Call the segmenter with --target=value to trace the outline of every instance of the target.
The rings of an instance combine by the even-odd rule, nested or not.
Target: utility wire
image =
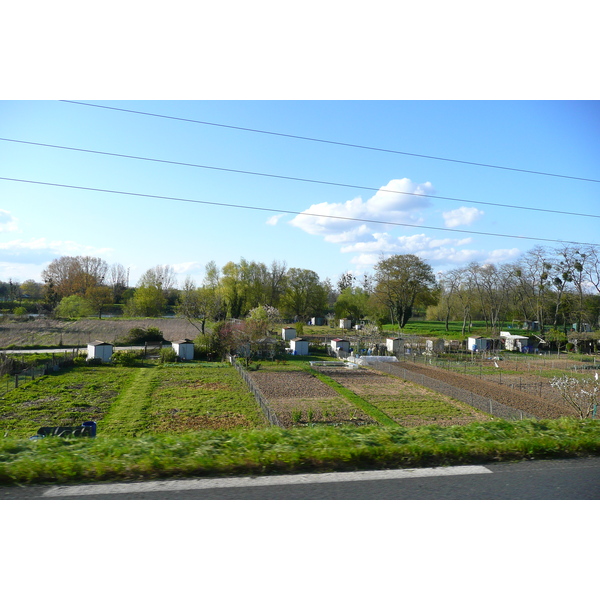
[[[378,188],[295,177],[226,168],[188,163],[152,158],[106,152],[94,150],[62,146],[29,141],[4,138],[0,138],[0,141],[38,146],[94,154],[174,165],[198,168],[265,177],[325,185],[372,191],[377,191],[407,195],[417,196],[422,198],[437,199],[505,208],[525,210],[591,218],[600,218],[600,215],[589,214],[522,206],[463,199],[398,191],[386,188]]]
[[[348,147],[360,149],[415,157],[456,163],[489,168],[561,178],[600,183],[600,180],[545,172],[515,168],[434,156],[413,153],[367,146],[342,142],[262,130],[229,125],[205,121],[184,118],[133,110],[68,100],[62,100],[62,102],[109,110],[117,111],[154,117],[217,127],[232,129],[249,132],[314,142]]]
[[[528,240],[556,243],[562,243],[600,247],[598,243],[586,243],[575,241],[542,238],[485,232],[472,231],[394,222],[319,214],[302,211],[294,211],[262,207],[197,200],[175,197],[128,192],[119,190],[112,190],[54,183],[4,177],[0,177],[1,180],[58,187],[123,195],[183,202],[206,205],[270,212],[281,214],[303,215],[315,217],[357,222],[399,226],[440,231],[464,233],[471,235],[479,235]]]

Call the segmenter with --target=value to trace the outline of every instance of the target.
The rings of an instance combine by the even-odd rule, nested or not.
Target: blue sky
[[[310,269],[334,281],[344,272],[368,273],[383,254],[416,253],[440,271],[475,261],[511,262],[536,244],[553,245],[525,237],[599,244],[598,218],[508,208],[499,204],[600,215],[600,97],[593,59],[597,54],[596,19],[587,17],[590,4],[574,0],[569,11],[539,11],[537,3],[506,1],[501,11],[471,1],[402,5],[401,10],[377,0],[358,11],[336,1],[304,2],[302,12],[268,0],[201,6],[175,0],[164,12],[147,3],[107,1],[92,17],[72,2],[60,0],[50,8],[40,2],[7,6],[0,50],[5,57],[0,98],[0,138],[201,165],[215,170],[0,141],[0,177],[184,199],[188,202],[0,180],[0,279],[37,279],[51,260],[63,255],[92,255],[130,268],[132,285],[146,269],[163,263],[174,267],[181,283],[188,274],[200,282],[207,262],[250,260]],[[407,153],[401,154],[264,134],[60,102],[64,98],[123,109]],[[410,156],[414,154],[592,179],[597,182],[548,176]],[[339,186],[238,173],[233,170],[344,184]]]
[[[470,262],[511,262],[536,244],[557,245],[549,242],[485,235],[476,232],[597,244],[599,219],[494,206],[500,204],[600,215],[600,183],[506,170],[271,135],[111,110],[52,100],[7,100],[0,102],[0,138],[304,179],[370,188],[361,189],[108,156],[0,140],[0,177],[170,197],[209,203],[205,204],[114,194],[0,180],[0,279],[39,279],[42,269],[60,255],[94,255],[130,268],[132,285],[145,270],[158,264],[173,265],[181,282],[188,274],[200,282],[207,262],[214,260],[219,266],[243,258],[262,262],[285,261],[288,266],[311,269],[335,282],[344,271],[369,272],[382,255],[415,252],[440,272]],[[117,101],[89,99],[84,102],[129,110],[396,151],[583,178],[600,179],[600,103],[589,101]],[[283,211],[345,217],[341,219],[289,214]],[[228,207],[219,204],[255,207],[269,211]],[[368,223],[363,220],[403,224]]]

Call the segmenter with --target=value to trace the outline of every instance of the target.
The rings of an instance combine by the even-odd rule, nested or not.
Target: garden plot
[[[364,399],[382,411],[399,424],[405,426],[413,426],[434,424],[443,426],[468,424],[472,422],[490,420],[489,416],[463,403],[423,387],[367,369],[345,370],[323,367],[318,370]]]
[[[314,376],[305,371],[257,371],[250,374],[253,380],[264,396],[284,427],[295,425],[305,425],[310,423],[329,424],[353,424],[357,425],[376,424],[374,420]]]
[[[555,397],[548,397],[548,387],[544,388],[544,397],[528,393],[491,381],[471,375],[466,375],[447,371],[438,367],[416,364],[407,361],[400,363],[393,363],[389,365],[390,372],[402,377],[403,369],[426,376],[455,387],[496,401],[511,408],[524,411],[538,418],[547,419],[555,419],[565,416],[570,417],[577,416],[574,410],[560,403],[559,399]]]

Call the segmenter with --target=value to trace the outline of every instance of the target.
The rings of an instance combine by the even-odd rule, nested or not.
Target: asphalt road
[[[214,478],[84,485],[0,487],[0,499],[11,500],[281,500],[555,500],[600,500],[600,457],[589,458],[493,464],[475,466],[317,474],[227,478]]]

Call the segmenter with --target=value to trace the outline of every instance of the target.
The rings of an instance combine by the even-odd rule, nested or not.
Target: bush
[[[112,363],[118,366],[129,367],[133,367],[137,365],[137,362],[143,353],[142,351],[115,351],[112,356]]]
[[[157,327],[150,327],[146,328],[131,328],[125,337],[115,342],[120,345],[141,345],[147,342],[163,342],[163,333]]]
[[[90,358],[92,359],[87,359],[86,364],[89,366],[99,366],[103,364],[104,364],[101,358]],[[72,361],[75,366],[76,362],[77,358]]]
[[[161,364],[177,362],[178,358],[177,354],[173,348],[164,348],[160,350],[159,362]]]
[[[21,306],[19,307],[18,307],[13,310],[13,314],[17,316],[26,316],[28,313],[26,308]]]

